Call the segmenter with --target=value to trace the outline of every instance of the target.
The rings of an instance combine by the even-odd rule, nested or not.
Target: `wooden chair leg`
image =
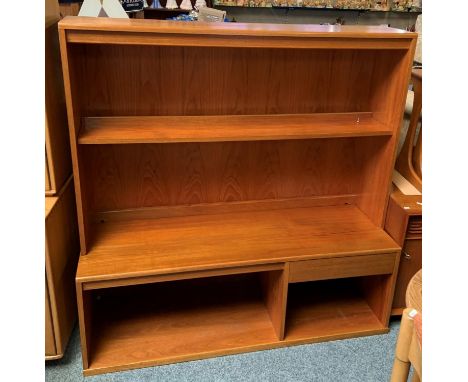
[[[416,310],[410,308],[404,310],[402,317],[399,334],[396,346],[394,362],[390,382],[406,382],[408,378],[410,366],[410,362],[408,356],[413,334],[414,323],[413,319],[417,312]]]

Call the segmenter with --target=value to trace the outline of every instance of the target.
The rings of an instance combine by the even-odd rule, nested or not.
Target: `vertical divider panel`
[[[284,270],[266,272],[262,273],[261,277],[264,300],[274,328],[277,336],[280,341],[284,339],[286,310],[288,287],[289,263],[285,263]]]
[[[386,327],[388,327],[393,299],[396,280],[398,274],[398,270],[400,259],[400,254],[399,252],[395,258],[394,268],[392,274],[384,275],[370,276],[361,279],[361,288],[367,302],[381,323]]]

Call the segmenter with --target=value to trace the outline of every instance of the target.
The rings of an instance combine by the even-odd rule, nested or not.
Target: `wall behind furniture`
[[[296,8],[262,8],[244,7],[216,6],[217,9],[221,9],[226,11],[229,19],[235,18],[237,22],[256,22],[267,23],[306,24],[335,23],[338,18],[343,19],[346,25],[353,25],[357,24],[364,25],[372,25],[389,24],[393,27],[403,29],[415,25],[418,13],[390,12],[377,12],[355,11],[306,9]]]

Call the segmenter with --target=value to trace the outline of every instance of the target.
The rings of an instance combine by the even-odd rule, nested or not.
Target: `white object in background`
[[[79,12],[78,16],[102,17],[119,18],[128,18],[127,14],[124,10],[121,4],[118,0],[84,0]]]
[[[178,7],[176,0],[167,0],[166,7],[168,9],[177,9]]]
[[[191,10],[193,9],[192,4],[190,0],[183,0],[180,6],[181,9],[187,10]]]
[[[418,37],[414,56],[414,60],[420,63],[422,63],[422,14],[419,14],[417,18],[415,25],[415,30],[418,34]]]
[[[223,11],[207,7],[203,7],[199,9],[198,21],[207,22],[224,22],[226,15],[226,11]]]
[[[394,184],[395,184],[404,195],[422,195],[422,193],[415,187],[405,178],[396,170],[394,168],[392,180]]]
[[[196,0],[195,6],[195,10],[196,8],[197,10],[203,7],[207,7],[207,4],[205,0]]]

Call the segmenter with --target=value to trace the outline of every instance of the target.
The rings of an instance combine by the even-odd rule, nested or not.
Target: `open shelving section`
[[[381,27],[352,27],[223,23],[176,23],[163,21],[102,19],[69,17],[61,21],[59,26],[77,201],[81,251],[76,280],[84,375],[88,375],[269,348],[388,332],[388,325],[400,248],[382,229],[399,127],[417,34]]]

